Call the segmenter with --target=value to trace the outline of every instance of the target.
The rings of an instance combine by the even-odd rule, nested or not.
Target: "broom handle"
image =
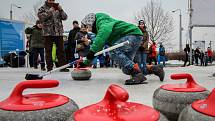
[[[108,52],[123,46],[130,43],[129,42],[128,40],[124,42],[123,42],[108,48],[100,51],[94,54],[94,56],[97,56],[106,52]],[[54,69],[39,76],[42,77],[48,75],[54,72],[68,67],[76,63],[76,61],[72,61],[74,62],[71,62],[67,64],[60,67]]]
[[[103,50],[96,53],[95,54],[94,56],[97,56],[103,53],[108,52],[115,49],[123,46],[130,43],[129,42],[128,40],[124,42],[123,42],[108,48]]]

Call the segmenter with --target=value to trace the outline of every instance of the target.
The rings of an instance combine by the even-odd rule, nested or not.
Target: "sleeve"
[[[48,10],[49,11],[45,11],[45,10],[42,6],[38,11],[38,17],[43,23],[45,21],[51,17],[52,17],[53,13],[52,15],[52,11]]]
[[[60,10],[60,15],[62,20],[66,20],[68,17],[66,13],[62,10]]]
[[[71,42],[72,38],[72,30],[70,30],[68,38],[68,42]]]
[[[106,23],[100,26],[94,42],[93,43],[90,49],[92,51],[96,53],[97,52],[103,49],[103,47],[105,43],[108,39],[111,33],[112,33],[112,28],[113,30],[114,23],[109,22],[111,23]]]
[[[32,31],[33,29],[29,27],[25,29],[25,34],[32,34]]]

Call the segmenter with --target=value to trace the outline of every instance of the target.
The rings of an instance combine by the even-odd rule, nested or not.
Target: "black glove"
[[[85,64],[86,63],[81,62],[79,63],[78,64],[78,68],[86,68],[90,66]]]

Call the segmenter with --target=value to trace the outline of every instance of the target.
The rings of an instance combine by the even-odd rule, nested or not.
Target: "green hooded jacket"
[[[105,43],[111,46],[112,45],[119,39],[122,37],[129,35],[138,35],[142,36],[143,34],[140,29],[136,26],[132,24],[124,22],[124,21],[117,20],[112,18],[108,15],[103,13],[97,13],[96,16],[96,26],[97,32],[95,40],[92,45],[90,49],[92,51],[96,53],[97,52],[103,49]]]

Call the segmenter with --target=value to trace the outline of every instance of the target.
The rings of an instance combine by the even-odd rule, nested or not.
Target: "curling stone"
[[[105,96],[103,100],[98,103],[88,106],[79,110],[74,113],[74,117],[75,121],[168,121],[165,117],[157,111],[152,108],[151,107],[136,103],[130,102],[125,102],[128,100],[129,96],[126,90],[116,85],[111,85],[108,89]]]
[[[9,97],[0,103],[0,121],[73,121],[73,114],[77,109],[78,111],[78,105],[72,100],[65,96],[57,94],[46,93],[28,94],[24,95],[22,94],[25,89],[30,88],[50,88],[55,87],[59,85],[59,82],[56,80],[30,80],[28,81],[24,81],[18,84],[13,91]]]
[[[89,80],[90,79],[92,74],[91,75],[91,71],[87,68],[75,68],[71,73],[72,78],[75,80]]]
[[[215,121],[215,102],[214,104],[215,100],[215,88],[210,95],[209,95],[207,99],[203,100],[200,100],[196,101],[190,105],[185,108],[180,114],[179,119],[179,121]]]
[[[178,121],[178,117],[181,111],[187,106],[193,102],[200,99],[204,99],[208,96],[210,92],[205,88],[201,86],[196,83],[191,75],[186,73],[184,74],[175,74],[171,75],[171,79],[175,80],[186,79],[187,79],[187,82],[184,84],[168,84],[164,85],[157,89],[155,91],[153,95],[153,107],[159,111],[163,114],[171,121]]]

